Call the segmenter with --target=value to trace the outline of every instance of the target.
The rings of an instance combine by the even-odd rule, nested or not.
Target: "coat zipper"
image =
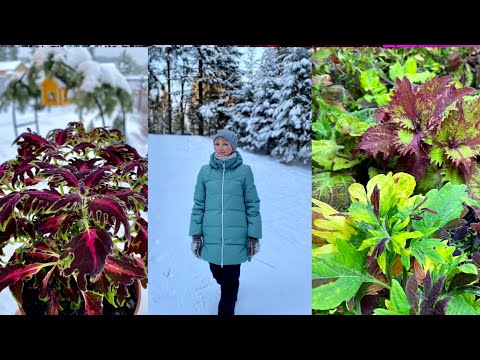
[[[221,208],[222,208],[221,220],[221,224],[222,242],[221,261],[221,267],[223,268],[224,248],[224,182],[225,166],[225,162],[223,162],[222,184],[222,194],[221,198],[222,204]]]

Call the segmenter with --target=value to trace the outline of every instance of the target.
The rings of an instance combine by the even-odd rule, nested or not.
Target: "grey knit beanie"
[[[233,152],[235,152],[237,147],[238,141],[236,134],[230,130],[222,129],[223,130],[219,130],[215,136],[213,137],[213,141],[218,138],[221,137],[225,138],[230,144],[232,148]]]

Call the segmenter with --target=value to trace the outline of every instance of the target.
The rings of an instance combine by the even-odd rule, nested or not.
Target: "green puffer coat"
[[[240,154],[237,150],[235,158],[224,161],[215,158],[215,153],[211,155],[209,165],[203,165],[198,174],[194,195],[194,204],[191,216],[189,235],[203,235],[203,247],[200,255],[205,261],[219,265],[228,265],[239,264],[247,260],[246,244],[248,236],[258,238],[262,238],[262,227],[260,211],[260,202],[254,182],[254,178],[250,166],[244,164]]]

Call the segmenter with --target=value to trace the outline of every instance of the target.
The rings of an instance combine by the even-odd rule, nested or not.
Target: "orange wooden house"
[[[54,78],[45,78],[39,85],[41,92],[42,105],[47,106],[56,106],[67,105],[71,104],[71,92],[67,87],[61,80]]]

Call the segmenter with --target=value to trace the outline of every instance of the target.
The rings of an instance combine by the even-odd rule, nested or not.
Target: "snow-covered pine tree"
[[[233,94],[234,100],[236,105],[230,109],[230,120],[226,127],[228,129],[236,133],[238,137],[240,144],[245,145],[243,140],[248,134],[246,130],[248,123],[252,113],[254,102],[253,102],[255,90],[254,88],[255,84],[255,79],[257,75],[257,69],[260,61],[255,54],[256,49],[251,47],[246,49],[244,57],[245,68],[244,75],[244,80],[241,88],[234,90]]]
[[[241,87],[241,73],[238,62],[241,54],[238,48],[229,46],[224,47],[214,46],[196,46],[197,74],[192,85],[191,111],[190,116],[199,135],[213,135],[217,130],[222,128],[227,124],[230,119],[229,110],[234,105],[233,96],[233,91]]]
[[[135,73],[136,69],[138,65],[132,56],[125,50],[124,49],[118,58],[116,64],[120,72],[125,75],[129,75]]]
[[[274,118],[273,131],[276,145],[271,154],[279,157],[281,162],[288,163],[298,160],[306,161],[311,159],[311,78],[312,74],[311,55],[311,49],[299,47],[284,48],[285,53],[281,63],[282,73],[280,80],[281,87],[279,93],[279,104],[276,108],[273,114]]]
[[[272,134],[273,114],[279,102],[278,93],[280,86],[278,78],[281,70],[278,65],[276,60],[277,52],[275,48],[267,48],[263,53],[260,66],[258,70],[258,75],[255,80],[255,92],[251,115],[247,123],[246,134],[241,140],[247,150],[258,150],[265,151],[268,155],[272,151],[274,146]]]
[[[236,104],[235,106],[231,108],[230,115],[230,121],[225,128],[232,131],[237,135],[239,142],[242,146],[246,144],[244,140],[248,134],[246,129],[251,116],[254,103],[253,101],[254,97],[254,90],[250,83],[244,83],[241,89],[239,89],[235,92],[234,96]]]

